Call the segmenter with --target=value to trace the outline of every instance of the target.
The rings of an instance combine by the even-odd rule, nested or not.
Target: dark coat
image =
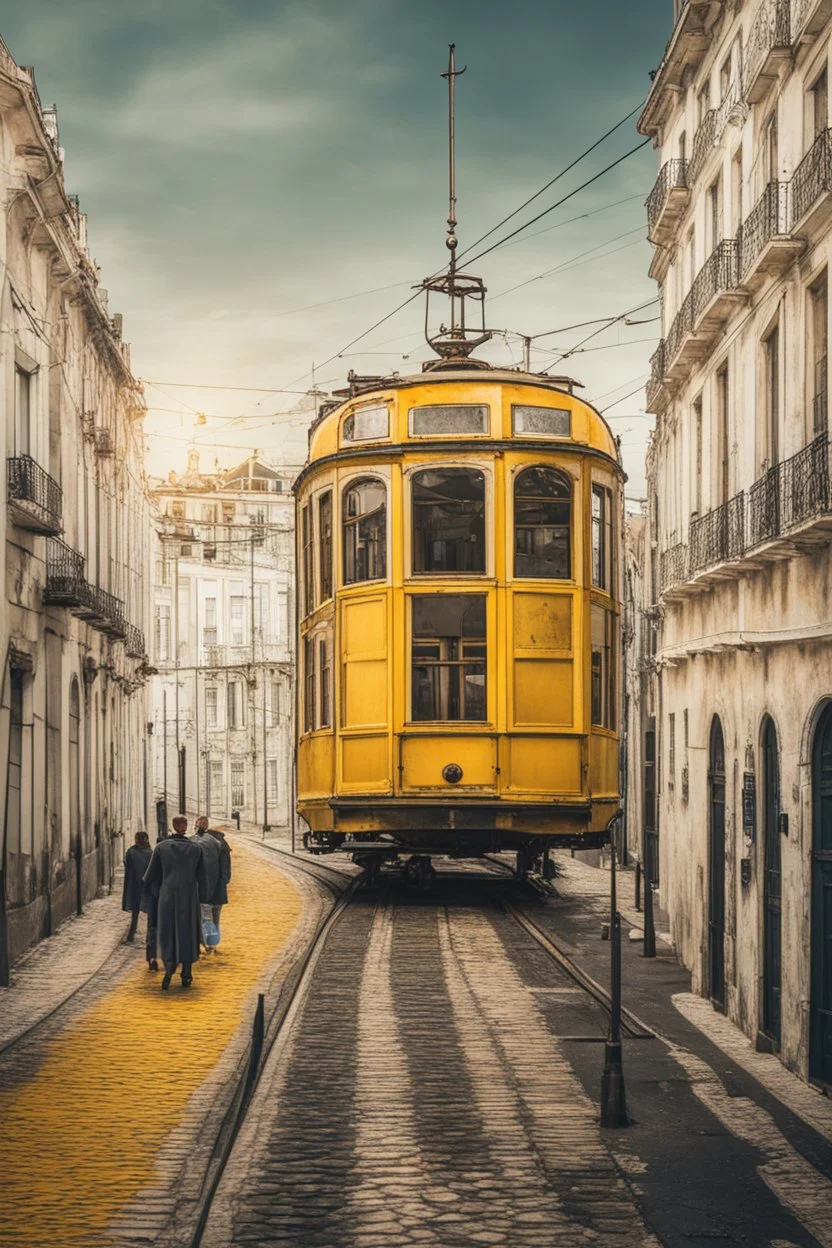
[[[221,830],[208,829],[209,834],[219,841],[221,850],[220,859],[220,873],[217,891],[212,900],[212,905],[224,905],[228,903],[227,885],[231,880],[231,851],[224,834]]]
[[[153,852],[144,883],[149,887],[159,883],[158,922],[158,940],[160,957],[167,964],[193,963],[198,960],[201,934],[200,900],[208,901],[205,867],[202,847],[181,836],[172,836],[158,843]]]
[[[151,859],[151,852],[149,848],[144,848],[134,844],[127,851],[124,858],[124,876],[122,902],[122,910],[130,912],[139,909],[146,911],[147,907],[143,900],[143,879]]]
[[[207,889],[207,894],[200,899],[207,904],[218,904],[215,899],[219,886],[221,866],[221,848],[219,840],[209,833],[195,834],[189,839],[202,847],[204,859]]]

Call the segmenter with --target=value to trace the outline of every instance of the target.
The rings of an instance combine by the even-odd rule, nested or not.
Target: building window
[[[710,109],[710,81],[709,79],[704,82],[697,95],[697,126],[701,125]]]
[[[8,749],[6,830],[7,848],[14,854],[19,854],[21,849],[22,827],[23,712],[24,704],[24,671],[12,668],[9,671],[9,687],[10,711]]]
[[[608,488],[593,484],[592,491],[591,534],[592,538],[592,581],[593,585],[609,593],[613,592],[612,562],[613,548],[612,493]]]
[[[777,182],[779,178],[779,135],[777,114],[776,109],[771,115],[766,123],[764,136],[765,142],[764,152],[765,166],[765,183]]]
[[[301,520],[302,564],[304,607],[304,611],[307,616],[314,610],[314,604],[313,527],[311,505],[307,503],[302,509]]]
[[[243,646],[245,642],[245,599],[242,593],[233,591],[240,587],[238,583],[234,583],[229,601],[230,607],[230,641],[232,646]]]
[[[321,598],[323,602],[332,597],[332,492],[328,491],[319,498],[319,575]]]
[[[485,573],[485,476],[480,470],[463,468],[426,469],[414,475],[412,483],[413,517],[413,573]]]
[[[206,597],[204,601],[204,624],[203,641],[206,646],[217,644],[217,598],[214,596],[210,597]]]
[[[278,780],[278,759],[267,759],[267,793],[268,799],[271,804],[275,804],[278,800],[279,795]]]
[[[265,582],[255,583],[254,612],[254,622],[256,633],[260,638],[265,639],[269,633],[269,585]]]
[[[812,138],[813,142],[828,126],[828,72],[826,67],[816,79],[810,89],[810,121],[812,129]]]
[[[14,455],[19,456],[31,454],[31,424],[33,401],[33,374],[19,366],[15,366],[15,408],[14,431]]]
[[[319,662],[320,712],[319,727],[331,727],[330,684],[330,674],[329,647],[326,639],[320,639],[318,648]]]
[[[304,643],[304,731],[309,732],[314,730],[315,724],[315,697],[316,689],[315,666],[315,648],[313,639],[305,638]]]
[[[184,500],[175,500],[171,500],[170,509],[170,515],[174,518],[185,518],[186,512]]]
[[[155,633],[156,655],[158,662],[167,662],[170,658],[170,627],[171,617],[169,604],[158,604],[155,609]]]
[[[233,809],[242,809],[245,805],[245,761],[241,760],[231,759],[231,804]]]
[[[216,686],[206,686],[205,695],[206,719],[207,727],[212,728],[217,727],[218,721],[218,690]]]
[[[366,479],[353,484],[344,492],[343,509],[344,583],[349,584],[385,578],[386,573],[386,490],[382,481],[375,479]]]
[[[217,520],[217,508],[215,504],[203,504],[201,508],[201,518],[203,523],[214,525]]]
[[[828,425],[828,368],[827,364],[828,348],[828,275],[826,269],[809,289],[811,350],[810,363],[812,374],[809,391],[812,395],[812,425],[814,437],[825,433]]]
[[[280,709],[280,683],[276,680],[270,680],[270,726],[275,727],[279,725]]]
[[[613,614],[604,608],[592,603],[590,624],[591,636],[591,718],[592,725],[615,729],[615,684],[613,634]]]
[[[763,348],[765,379],[766,452],[769,468],[779,463],[780,433],[780,337],[779,328],[775,327],[764,341]]]
[[[675,787],[676,758],[675,721],[675,712],[670,712],[668,719],[668,785],[671,790]]]
[[[417,721],[486,721],[486,595],[418,595],[412,598],[412,720]]]
[[[209,813],[225,813],[224,788],[224,767],[223,760],[209,759],[207,767],[207,788],[208,788],[206,805]]]
[[[572,489],[570,480],[564,473],[545,467],[532,467],[520,472],[515,480],[514,503],[515,576],[551,579],[568,579],[571,574],[570,542]]]
[[[727,364],[717,372],[716,381],[716,497],[715,504],[720,505],[728,501],[730,495],[729,420],[730,416],[729,403],[729,373]]]
[[[233,680],[228,683],[227,690],[227,721],[229,729],[240,729],[245,727],[245,702],[243,681]]]

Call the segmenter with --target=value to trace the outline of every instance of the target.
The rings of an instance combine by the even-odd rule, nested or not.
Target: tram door
[[[763,1031],[779,1046],[781,1027],[781,853],[779,823],[780,807],[780,784],[776,728],[772,720],[767,717],[763,734],[763,776],[764,798],[763,825],[764,847],[764,901]]]
[[[832,705],[825,711],[818,725],[813,752],[813,806],[811,968],[810,1028],[810,1078],[832,1087]]]
[[[714,717],[710,738],[709,805],[709,952],[710,997],[717,1006],[724,1007],[725,995],[724,941],[725,933],[725,762],[723,733],[719,719]]]

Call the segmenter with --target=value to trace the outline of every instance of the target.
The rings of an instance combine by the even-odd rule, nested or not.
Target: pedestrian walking
[[[205,863],[202,846],[186,838],[187,820],[183,815],[173,819],[173,835],[156,844],[145,878],[148,887],[159,884],[158,917],[158,943],[165,970],[161,988],[167,990],[177,966],[181,966],[181,981],[184,988],[192,984],[192,963],[198,959],[200,942],[200,899],[208,897]]]
[[[209,834],[219,841],[221,850],[219,883],[212,904],[212,919],[219,929],[222,907],[228,903],[228,894],[227,887],[231,880],[232,869],[231,864],[231,850],[223,831],[219,829],[209,828]]]
[[[151,859],[150,839],[145,831],[141,830],[136,832],[133,845],[128,849],[124,857],[124,878],[122,900],[122,910],[131,914],[129,927],[125,939],[125,943],[134,943],[140,912],[144,908],[142,904],[143,892],[143,880]]]
[[[213,906],[219,893],[222,855],[222,848],[220,842],[208,829],[208,817],[203,815],[198,818],[195,825],[196,831],[191,840],[202,847],[205,865],[207,892],[201,900],[202,943],[207,952],[213,952],[219,942],[219,934],[218,925],[213,913]]]

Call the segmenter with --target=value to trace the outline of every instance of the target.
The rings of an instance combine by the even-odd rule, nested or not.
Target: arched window
[[[570,479],[562,472],[546,467],[536,466],[523,470],[516,478],[514,496],[515,576],[551,579],[569,579],[571,575],[570,533],[571,529],[572,488]]]
[[[485,479],[482,471],[463,468],[427,469],[414,475],[412,483],[413,517],[413,572],[418,573],[483,573],[486,567],[485,544]]]
[[[363,479],[347,488],[343,497],[343,505],[344,583],[348,584],[384,578],[386,574],[386,491],[384,483],[377,479]]]

